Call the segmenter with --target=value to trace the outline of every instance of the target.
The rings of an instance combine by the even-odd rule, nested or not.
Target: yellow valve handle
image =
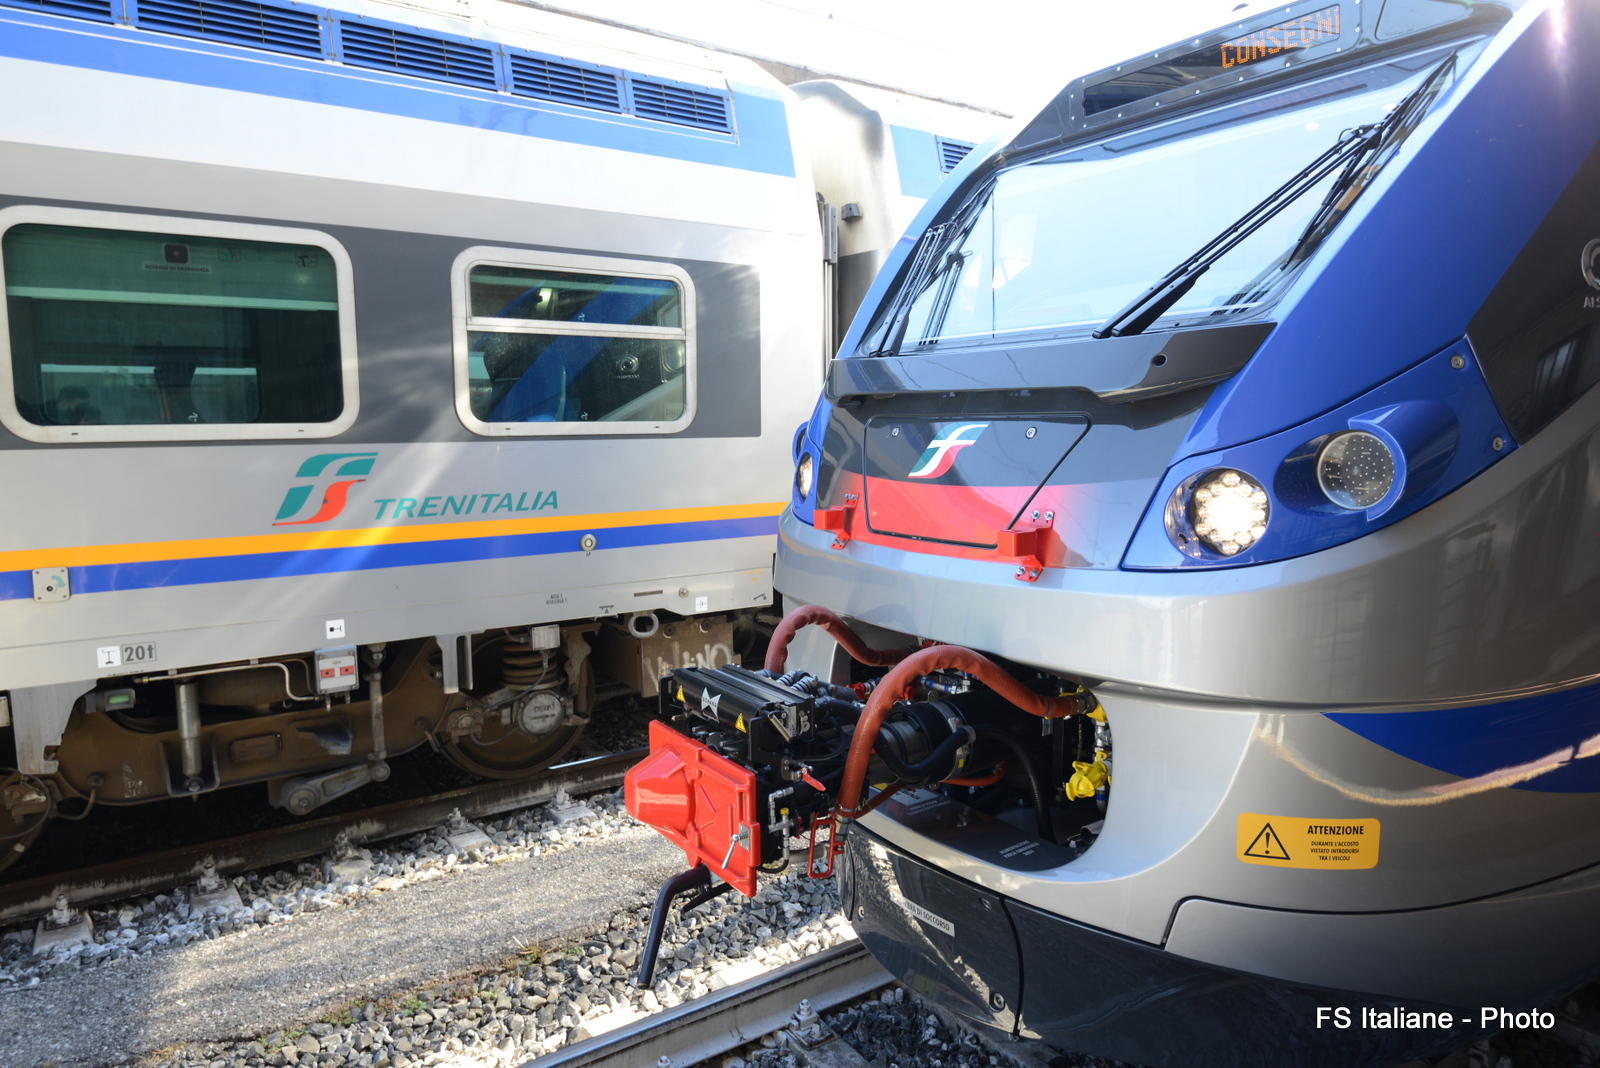
[[[1100,787],[1109,781],[1109,772],[1102,760],[1097,760],[1092,763],[1073,761],[1074,772],[1065,788],[1068,799],[1092,798]]]

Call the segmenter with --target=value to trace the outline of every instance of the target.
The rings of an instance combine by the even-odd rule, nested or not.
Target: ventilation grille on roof
[[[510,54],[512,91],[521,95],[614,112],[623,111],[620,84],[616,73],[540,57]]]
[[[317,57],[323,52],[318,16],[314,10],[278,7],[246,0],[138,0],[138,21],[140,28],[211,39],[299,55]]]
[[[341,20],[339,26],[342,60],[348,64],[394,71],[426,78],[490,89],[497,88],[494,56],[490,48],[396,29]]]
[[[731,132],[726,98],[720,95],[673,84],[669,84],[633,78],[630,84],[634,113],[640,117],[720,132]]]
[[[3,0],[3,6],[43,11],[53,14],[110,22],[112,18],[111,4],[110,0]]]
[[[945,138],[937,138],[941,171],[947,174],[954,170],[970,152],[974,146],[970,144],[956,141]]]
[[[733,133],[731,98],[727,92],[638,76],[606,67],[373,22],[333,12],[332,46],[324,37],[329,11],[288,0],[135,0],[128,10],[139,29],[193,37],[310,58],[333,58],[346,64],[534,98],[727,134]],[[114,0],[0,0],[1,6],[110,22],[118,18]],[[943,169],[948,172],[970,148],[967,144],[939,139]]]

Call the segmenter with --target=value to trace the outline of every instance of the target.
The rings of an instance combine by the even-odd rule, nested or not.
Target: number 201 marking
[[[157,648],[154,642],[98,647],[96,655],[97,667],[104,668],[120,667],[126,665],[145,665],[153,663],[157,660]]]

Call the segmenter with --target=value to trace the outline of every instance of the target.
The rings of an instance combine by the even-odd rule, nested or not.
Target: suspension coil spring
[[[549,672],[549,650],[531,650],[526,644],[526,639],[518,642],[514,637],[507,644],[503,657],[503,679],[506,686],[518,689],[528,689],[544,681]]]

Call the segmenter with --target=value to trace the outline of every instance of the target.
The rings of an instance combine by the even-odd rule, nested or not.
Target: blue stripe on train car
[[[902,195],[924,199],[931,196],[946,173],[941,169],[937,138],[930,132],[891,124],[890,128]]]
[[[788,177],[795,175],[784,101],[773,91],[751,86],[731,86],[738,134],[725,135],[574,108],[469,88],[427,83],[397,75],[280,55],[268,55],[221,44],[156,35],[8,9],[0,17],[0,56],[302,101]]]
[[[73,596],[165,587],[536,556],[578,552],[575,532],[562,531],[286,552],[96,565],[71,568]],[[776,515],[745,518],[607,528],[601,531],[598,551],[745,537],[773,537],[777,529]],[[32,598],[32,571],[0,572],[0,601]]]
[[[1424,765],[1466,779],[1500,769],[1516,767],[1579,744],[1600,733],[1600,686],[1585,687],[1473,707],[1403,712],[1326,713],[1330,719],[1375,744]],[[1600,757],[1587,757],[1510,788],[1543,792],[1570,793],[1600,792]]]

